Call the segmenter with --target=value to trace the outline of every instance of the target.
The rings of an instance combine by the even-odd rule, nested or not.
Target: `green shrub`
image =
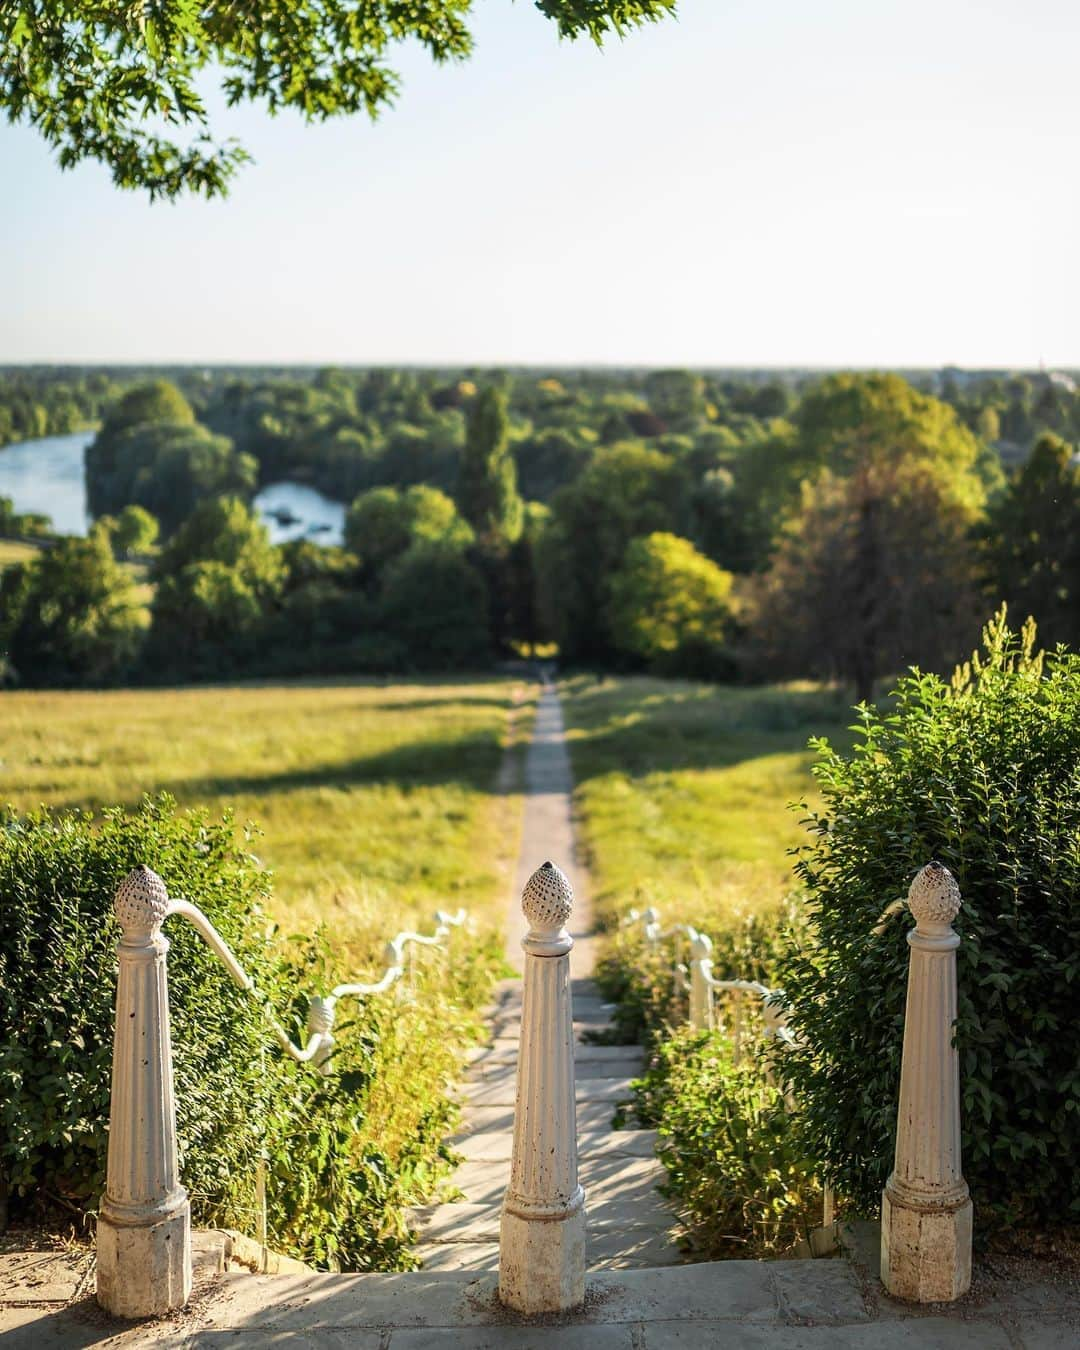
[[[685,1026],[658,1046],[647,1074],[634,1084],[636,1113],[645,1125],[656,1127],[661,1140],[660,1157],[669,1177],[664,1191],[676,1200],[688,1228],[688,1240],[697,1258],[759,1256],[786,1251],[821,1218],[821,1193],[810,1166],[801,1155],[799,1141],[781,1091],[769,1081],[764,1058],[754,1054],[734,1063],[730,1039],[721,1032],[695,1032]]]
[[[452,965],[432,957],[410,1004],[386,998],[342,1005],[337,1045],[328,1077],[293,1063],[278,1050],[257,1003],[237,989],[192,928],[174,919],[168,923],[170,996],[182,1180],[192,1196],[194,1222],[256,1230],[256,1174],[265,1159],[270,1242],[284,1251],[319,1264],[361,1269],[409,1266],[405,1208],[426,1198],[447,1164],[443,1143],[450,1112],[444,1087],[473,1028],[469,1010],[483,1000],[497,959],[492,942],[459,944]],[[17,1211],[29,1212],[56,1199],[89,1209],[103,1190],[114,1019],[116,926],[111,907],[116,883],[140,860],[153,865],[173,896],[188,898],[208,914],[295,1039],[302,1038],[308,995],[337,981],[321,939],[276,943],[261,911],[269,880],[247,848],[236,845],[231,820],[212,824],[202,812],[178,813],[164,796],[131,814],[112,808],[96,823],[86,814],[6,816],[0,820],[0,1167]]]
[[[822,758],[815,771],[825,806],[808,817],[812,840],[799,854],[797,869],[808,890],[812,941],[792,950],[783,975],[793,1029],[803,1041],[787,1060],[801,1108],[807,1146],[842,1192],[864,1210],[874,1210],[892,1164],[908,957],[908,915],[894,912],[879,935],[873,929],[886,906],[902,898],[914,873],[933,857],[951,868],[961,892],[957,1041],[961,1069],[964,1169],[982,1226],[1080,1216],[1080,1070],[1076,1024],[1080,972],[1080,658],[1061,651],[1045,659],[1033,653],[1033,625],[1018,636],[1008,630],[1003,610],[985,632],[985,650],[949,682],[917,672],[899,681],[891,713],[860,709],[860,740],[849,758],[817,741]]]

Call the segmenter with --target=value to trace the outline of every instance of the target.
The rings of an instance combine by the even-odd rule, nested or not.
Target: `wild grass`
[[[254,850],[274,875],[273,916],[287,933],[310,932],[319,922],[328,925],[338,952],[359,967],[380,964],[383,942],[404,926],[429,925],[434,909],[464,906],[479,917],[498,915],[517,849],[520,799],[495,787],[515,714],[519,736],[528,719],[526,690],[504,678],[403,682],[335,681],[94,692],[11,692],[0,694],[0,799],[20,808],[136,804],[144,794],[166,790],[182,804],[232,810],[240,823],[254,821],[261,831]]]
[[[737,688],[637,677],[596,680],[581,676],[564,682],[562,691],[576,785],[575,808],[590,863],[598,912],[608,924],[631,906],[657,905],[666,920],[693,921],[711,930],[729,926],[740,916],[776,910],[793,888],[789,850],[802,840],[800,814],[788,806],[815,797],[807,739],[817,733],[846,744],[852,715],[844,694],[810,684]]]

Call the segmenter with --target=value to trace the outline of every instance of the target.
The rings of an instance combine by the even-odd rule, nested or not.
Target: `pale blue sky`
[[[0,238],[6,283],[0,313],[0,360],[772,365],[1080,365],[1080,5],[1067,0],[680,0],[680,17],[604,49],[562,43],[526,0],[481,0],[476,15],[477,53],[467,65],[438,69],[407,53],[402,101],[374,127],[363,118],[312,127],[250,109],[221,118],[215,131],[236,131],[255,155],[224,203],[154,204],[115,189],[96,165],[63,175],[33,131],[0,125]]]

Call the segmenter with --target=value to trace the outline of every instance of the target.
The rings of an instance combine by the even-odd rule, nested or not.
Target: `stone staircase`
[[[628,1097],[630,1080],[642,1070],[642,1051],[636,1047],[587,1043],[586,1034],[607,1028],[612,1011],[589,979],[574,979],[572,988],[576,1039],[575,1066],[579,1175],[586,1194],[588,1267],[611,1269],[669,1265],[680,1261],[675,1241],[675,1216],[656,1190],[665,1173],[654,1157],[655,1131],[611,1128],[616,1103]],[[501,988],[491,1019],[492,1039],[473,1059],[465,1085],[462,1130],[452,1143],[464,1159],[448,1184],[461,1198],[413,1212],[424,1270],[497,1271],[500,1208],[509,1178],[521,996],[520,984],[514,980]]]

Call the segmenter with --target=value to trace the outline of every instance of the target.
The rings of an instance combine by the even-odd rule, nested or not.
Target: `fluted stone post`
[[[531,876],[523,892],[523,908],[531,929],[521,943],[526,953],[510,1180],[501,1214],[499,1296],[504,1305],[522,1313],[560,1312],[579,1307],[584,1300],[585,1244],[584,1192],[578,1183],[572,1013],[569,962],[573,942],[565,926],[572,907],[573,891],[566,876],[548,860]]]
[[[951,925],[960,909],[959,889],[949,870],[933,861],[919,872],[909,890],[909,904],[917,925],[909,934],[910,959],[894,1170],[885,1187],[882,1201],[881,1272],[884,1285],[893,1296],[921,1303],[952,1301],[968,1291],[971,1275],[972,1206],[961,1170],[959,1063],[953,1040],[957,1009],[956,949],[961,941]]]
[[[178,1174],[166,963],[169,944],[160,930],[169,902],[162,880],[148,868],[139,865],[122,881],[115,895],[115,910],[123,933],[117,949],[119,963],[106,1190],[101,1202],[97,1228],[97,1301],[112,1315],[131,1318],[158,1315],[184,1306],[191,1292],[190,1206]]]

